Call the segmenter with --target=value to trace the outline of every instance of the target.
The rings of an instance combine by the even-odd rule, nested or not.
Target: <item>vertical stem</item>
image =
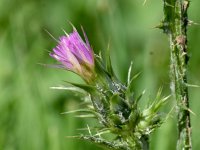
[[[141,140],[143,145],[141,146],[143,146],[142,149],[143,150],[149,150],[149,136],[147,135],[145,135],[141,137]]]
[[[187,31],[188,21],[187,10],[189,6],[189,1],[187,0],[164,0],[164,19],[161,26],[160,26],[166,34],[168,34],[170,42],[170,46],[171,52],[170,50],[171,58],[170,74],[171,78],[171,90],[176,100],[177,105],[178,121],[178,133],[177,150],[191,150],[192,148],[191,137],[191,129],[189,107],[189,102],[187,82],[187,66],[189,58],[188,59],[187,50],[188,52],[187,43]]]

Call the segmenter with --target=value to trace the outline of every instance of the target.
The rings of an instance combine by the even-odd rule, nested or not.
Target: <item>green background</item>
[[[135,94],[138,95],[145,89],[146,93],[140,104],[144,107],[149,97],[154,97],[159,87],[163,86],[164,90],[163,95],[170,95],[169,64],[169,50],[168,37],[162,33],[162,31],[154,28],[160,21],[163,17],[162,4],[162,0],[148,0],[144,6],[142,0],[0,0],[0,150],[78,150],[101,149],[90,143],[65,137],[75,135],[83,132],[76,129],[81,128],[85,128],[87,124],[84,119],[79,119],[72,115],[62,115],[59,113],[80,108],[81,98],[74,93],[49,89],[49,87],[62,84],[64,80],[76,82],[82,82],[81,79],[72,73],[57,69],[44,67],[37,63],[53,64],[57,62],[49,57],[49,52],[57,44],[44,30],[48,30],[51,34],[57,38],[64,34],[62,28],[71,33],[72,29],[68,22],[72,22],[80,32],[80,26],[82,25],[87,34],[91,44],[95,52],[104,51],[110,42],[111,55],[114,68],[117,75],[124,83],[126,81],[127,71],[131,61],[133,61],[133,70],[135,74],[141,71],[141,75],[135,82]],[[189,41],[189,54],[191,58],[188,67],[188,83],[200,85],[200,45],[200,30],[199,25],[194,25],[189,27],[188,33]],[[176,117],[174,111],[170,117],[162,127],[152,134],[151,139],[151,146],[152,150],[171,150],[175,149],[176,139],[177,135],[176,130]],[[200,146],[199,136],[200,132],[199,128],[200,124],[200,104],[199,100],[200,96],[200,88],[189,88],[191,109],[197,115],[192,115],[192,131],[193,149],[197,150]],[[200,1],[192,0],[189,10],[189,18],[196,22],[200,22]],[[171,98],[163,111],[167,114],[175,104]]]

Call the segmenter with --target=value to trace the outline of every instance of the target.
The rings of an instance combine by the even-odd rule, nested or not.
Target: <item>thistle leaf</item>
[[[84,90],[85,91],[91,94],[92,92],[93,94],[96,90],[94,86],[83,84],[73,83],[68,81],[64,81],[74,86]]]
[[[129,106],[126,101],[119,96],[119,95],[116,94],[112,96],[110,100],[110,108],[112,113],[113,113],[112,115],[113,119],[118,120],[118,119],[120,115],[120,122],[122,122],[122,123],[129,117],[131,110]],[[122,117],[121,115],[122,113]]]
[[[96,116],[91,114],[86,114],[84,115],[77,115],[74,117],[79,118],[96,118]]]
[[[110,55],[110,50],[109,45],[108,43],[108,47],[106,51],[106,69],[108,73],[109,73],[111,77],[115,77],[114,72],[112,67]]]
[[[140,76],[141,72],[140,72],[136,74],[130,79],[129,84],[126,85],[129,87],[131,87],[133,81]]]
[[[74,110],[61,113],[62,114],[66,114],[77,113],[81,112],[79,113],[89,113],[96,114],[96,112],[92,110],[86,109],[77,109],[79,110]]]
[[[74,87],[76,86],[72,87],[68,86],[69,87],[65,86],[58,86],[54,87],[50,87],[50,89],[63,90],[72,91],[77,92],[82,94],[86,94],[86,91],[78,87]]]
[[[139,98],[137,98],[135,103],[137,104],[141,99],[143,95],[144,95],[146,91],[144,89],[143,92],[137,97]]]
[[[130,79],[130,75],[128,75],[127,84],[126,95],[128,98],[132,96],[130,95],[133,95],[131,91],[132,91],[131,87],[132,89],[132,85],[135,78],[136,79],[141,73],[140,72],[138,73],[131,78]],[[129,68],[129,73],[127,74],[131,74],[130,71],[131,73],[131,68]]]
[[[102,62],[102,59],[98,57],[95,57],[95,67],[96,73],[100,75],[105,77],[106,79],[105,74],[109,76],[111,78],[112,78],[111,74],[107,71],[105,66]]]
[[[120,112],[124,110],[126,108],[128,108],[127,103],[117,94],[115,94],[111,97],[110,102],[111,110],[115,112]]]

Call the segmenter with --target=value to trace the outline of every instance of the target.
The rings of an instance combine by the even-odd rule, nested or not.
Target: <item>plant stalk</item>
[[[143,148],[141,149],[145,150],[149,150],[149,137],[150,136],[146,135],[141,138],[143,146]]]
[[[171,87],[171,91],[173,94],[176,100],[177,111],[178,121],[178,131],[177,150],[191,150],[192,148],[191,137],[191,126],[190,119],[188,90],[187,77],[187,66],[189,58],[188,56],[187,39],[187,35],[188,17],[187,12],[189,5],[189,1],[187,0],[164,0],[164,19],[162,23],[158,28],[162,28],[165,33],[169,36],[170,46],[171,63],[170,65]]]

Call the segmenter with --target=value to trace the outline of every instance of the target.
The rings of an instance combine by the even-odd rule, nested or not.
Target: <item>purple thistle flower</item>
[[[94,67],[94,56],[93,51],[90,45],[87,37],[84,31],[83,30],[84,37],[86,42],[84,42],[80,36],[75,28],[73,26],[73,32],[64,36],[60,37],[58,44],[54,49],[53,47],[53,52],[49,55],[54,58],[62,64],[62,67],[74,72],[82,76],[84,79],[88,77],[88,75],[90,75],[90,77]]]

